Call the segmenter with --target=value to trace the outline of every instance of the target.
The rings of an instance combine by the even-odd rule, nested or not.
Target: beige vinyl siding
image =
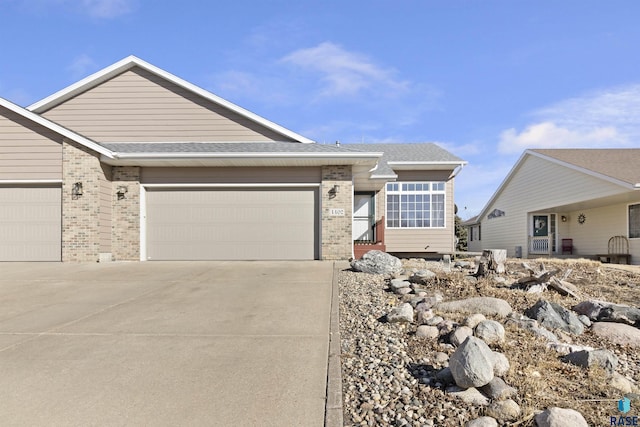
[[[258,183],[262,184],[269,183],[278,184],[289,183],[304,184],[321,182],[321,167],[249,167],[191,168],[158,168],[150,167],[141,169],[141,182],[145,184],[167,184],[202,183],[247,184]]]
[[[0,180],[58,180],[62,178],[62,150],[61,137],[48,129],[32,122],[13,112],[0,107]]]
[[[291,139],[275,132],[219,105],[198,96],[145,70],[135,67],[45,112],[44,116],[94,140],[101,142],[151,142],[174,141],[292,141]]]
[[[407,229],[385,228],[385,242],[387,252],[423,252],[450,253],[454,251],[455,246],[454,191],[454,180],[449,178],[451,171],[399,171],[397,182],[416,181],[446,181],[445,188],[445,228]],[[386,212],[386,199],[383,205]]]
[[[110,166],[101,164],[104,175],[99,176],[99,222],[100,252],[103,253],[112,253],[112,205],[115,198],[115,194],[116,188],[112,188],[112,171]]]
[[[562,214],[567,216],[567,221],[561,228],[561,233],[560,238],[573,238],[574,254],[589,256],[600,254],[606,254],[608,250],[608,240],[613,236],[619,235],[628,236],[628,203],[622,203],[614,205],[592,209],[587,209]],[[632,241],[640,241],[640,239],[629,239],[630,243],[630,251],[633,255],[632,263],[639,263],[640,251],[633,249]],[[583,224],[579,224],[577,219],[580,214],[585,215],[586,220]],[[640,193],[638,201],[640,204]]]
[[[533,156],[528,156],[513,174],[511,179],[487,210],[487,214],[496,209],[506,212],[504,216],[491,219],[482,218],[482,245],[483,249],[496,248],[507,249],[509,256],[515,256],[515,246],[523,246],[523,256],[527,257],[527,245],[529,229],[529,216],[530,212],[554,213],[554,207],[600,198],[624,192],[621,187]]]

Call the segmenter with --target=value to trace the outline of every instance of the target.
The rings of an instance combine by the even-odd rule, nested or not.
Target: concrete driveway
[[[162,262],[85,264],[0,263],[0,424],[4,426],[89,426],[93,425],[174,426],[323,426],[324,419],[333,263],[311,262]]]

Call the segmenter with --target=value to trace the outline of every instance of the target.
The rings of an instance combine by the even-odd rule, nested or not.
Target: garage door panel
[[[182,189],[150,189],[147,194],[147,248],[148,258],[154,260],[222,260],[313,259],[317,258],[317,188],[275,189]]]
[[[61,261],[61,191],[60,187],[45,186],[41,187],[27,186],[1,186],[0,191],[0,261]]]

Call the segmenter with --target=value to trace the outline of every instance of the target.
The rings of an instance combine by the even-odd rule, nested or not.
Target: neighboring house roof
[[[634,148],[628,149],[535,149],[530,151],[541,155],[549,159],[554,159],[568,166],[572,165],[576,168],[588,173],[597,174],[604,177],[608,177],[634,186],[640,187],[640,149]]]
[[[370,144],[345,144],[342,146],[360,150],[370,150],[379,151],[384,153],[379,163],[377,170],[372,174],[371,178],[397,178],[396,170],[441,170],[454,169],[460,166],[464,166],[468,163],[434,143],[372,143]]]
[[[524,152],[482,210],[478,216],[481,220],[488,214],[488,210],[528,156],[534,156],[612,183],[631,191],[640,189],[640,168],[636,165],[640,164],[640,149],[531,149]]]
[[[27,107],[29,111],[40,114],[90,89],[95,87],[132,68],[139,67],[187,90],[203,98],[218,104],[242,116],[271,130],[302,143],[313,143],[314,141],[281,126],[245,109],[191,83],[161,69],[134,56],[130,56],[118,62],[95,73],[55,93],[50,96]]]
[[[480,218],[482,218],[478,215],[476,215],[462,222],[461,223],[462,226],[470,226],[475,225],[480,223]]]
[[[72,131],[28,110],[0,97],[0,106],[5,108],[21,116],[30,121],[38,124],[53,131],[66,138],[70,139],[87,147],[107,157],[112,157],[112,154],[110,150],[83,136]]]

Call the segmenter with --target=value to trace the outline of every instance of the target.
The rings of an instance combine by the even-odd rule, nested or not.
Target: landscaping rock
[[[405,288],[409,288],[411,283],[408,281],[401,279],[392,279],[390,282],[390,289],[395,292],[400,289]]]
[[[430,339],[437,339],[439,336],[439,332],[438,328],[434,326],[422,325],[417,328],[416,333],[416,337]]]
[[[583,334],[584,326],[574,313],[555,303],[543,300],[539,300],[534,306],[525,311],[525,315],[533,319],[538,321],[541,325],[550,329],[559,329],[572,334],[577,335]]]
[[[605,338],[614,343],[622,346],[627,345],[637,348],[640,348],[640,329],[634,327],[626,324],[605,322],[594,322],[591,328],[592,332],[596,335]]]
[[[558,340],[557,336],[550,331],[542,327],[540,327],[537,321],[528,317],[519,314],[514,312],[509,316],[505,323],[508,324],[514,324],[519,327],[523,329],[528,330],[533,333],[537,335],[545,338],[549,341],[553,342],[557,342]]]
[[[449,342],[453,345],[457,347],[461,345],[466,339],[468,337],[473,335],[473,330],[466,326],[461,326],[456,329],[450,333],[449,338]]]
[[[608,374],[612,374],[615,370],[618,364],[618,359],[614,354],[607,350],[593,350],[591,351],[583,350],[581,351],[573,352],[566,355],[562,358],[563,361],[578,366],[585,368],[590,368],[594,366],[601,366]]]
[[[517,390],[513,387],[506,384],[505,381],[498,377],[494,377],[489,383],[484,386],[480,387],[480,391],[486,396],[494,400],[502,400],[510,398],[516,394]]]
[[[465,389],[460,388],[456,386],[454,386],[447,389],[447,392],[452,396],[460,399],[464,402],[470,404],[481,406],[485,406],[489,404],[489,399],[484,395],[477,389],[472,387]]]
[[[351,262],[351,267],[356,271],[373,274],[399,274],[402,270],[402,263],[400,259],[384,252],[376,250],[372,250],[364,254],[360,260],[355,260]]]
[[[520,416],[522,412],[520,406],[516,402],[511,399],[506,400],[493,402],[486,410],[486,414],[498,420],[503,421],[511,421],[516,419]]]
[[[479,323],[475,328],[474,335],[484,341],[488,344],[495,344],[504,342],[505,338],[505,330],[503,326],[499,322],[492,320],[484,320]]]
[[[485,316],[479,313],[475,313],[465,319],[463,324],[473,329],[474,328],[482,321],[486,320]]]
[[[586,315],[591,321],[609,322],[622,323],[635,326],[640,328],[640,309],[626,305],[614,304],[602,301],[594,300],[582,302],[573,307],[573,310],[580,314]]]
[[[465,427],[498,427],[498,424],[495,418],[484,416],[470,421],[465,424]]]
[[[501,377],[507,374],[510,368],[510,363],[507,357],[503,353],[492,351],[493,363],[493,370],[495,376]]]
[[[410,282],[422,285],[427,285],[431,283],[437,277],[436,273],[429,270],[420,270],[415,272],[410,276],[409,280]]]
[[[462,388],[481,387],[489,383],[494,378],[494,356],[492,351],[485,342],[477,338],[470,336],[463,342],[453,354],[449,361],[449,366],[457,385]]]
[[[412,306],[408,303],[404,303],[397,307],[392,310],[386,317],[388,322],[393,323],[399,323],[406,322],[410,323],[413,322],[414,315],[414,311]]]
[[[635,392],[635,388],[633,383],[628,379],[620,374],[616,372],[614,372],[610,379],[610,384],[611,386],[625,394],[627,394]]]
[[[455,380],[452,373],[450,368],[449,367],[445,367],[436,373],[435,377],[437,381],[438,381],[445,385],[454,384],[455,384]]]
[[[509,303],[502,299],[490,297],[475,297],[461,300],[442,302],[435,305],[436,309],[443,312],[464,313],[480,313],[486,316],[490,316],[505,317],[513,311]]]
[[[588,425],[582,414],[574,410],[556,407],[552,407],[536,415],[535,420],[538,427],[563,427],[567,426],[576,427],[588,427]]]
[[[416,305],[415,311],[416,317],[416,321],[418,325],[426,324],[426,322],[434,317],[434,313],[429,307],[429,305],[423,302]]]

